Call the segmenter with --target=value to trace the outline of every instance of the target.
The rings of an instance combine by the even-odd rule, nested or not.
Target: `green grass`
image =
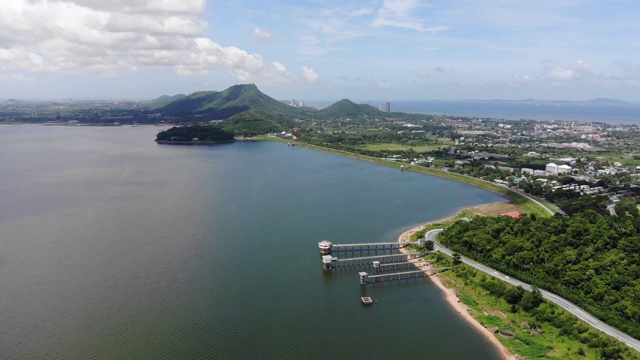
[[[466,305],[474,307],[478,305],[472,297],[466,294],[462,294],[460,297],[461,302]]]
[[[449,141],[445,142],[439,142],[438,144],[418,145],[413,146],[409,145],[389,143],[368,144],[357,147],[362,150],[379,151],[383,150],[394,151],[403,151],[408,150],[412,148],[415,152],[420,153],[431,152],[429,151],[437,150],[444,146],[450,145],[452,142]]]
[[[629,166],[640,166],[640,160],[636,159],[635,159],[631,156],[627,156],[623,154],[617,153],[613,153],[615,154],[605,155],[604,158],[608,160],[611,165],[615,162],[619,162],[624,165]]]
[[[487,325],[488,330],[493,328],[513,330],[516,335],[512,338],[507,338],[498,334],[493,335],[514,354],[518,354],[521,358],[570,359],[600,359],[600,349],[590,348],[576,339],[570,338],[562,334],[560,329],[555,328],[552,324],[536,320],[532,315],[520,309],[515,313],[510,312],[510,305],[503,300],[492,295],[478,285],[479,281],[483,278],[487,279],[489,277],[461,263],[455,269],[440,274],[439,277],[444,285],[455,290],[460,296],[461,302],[471,309],[470,314],[479,322]],[[522,327],[524,322],[541,326],[543,330],[542,334],[532,335],[529,330]],[[548,306],[553,309],[558,316],[573,316],[554,304],[547,301],[544,306]],[[639,359],[640,354],[627,347],[622,346],[629,351],[624,354],[625,359]],[[440,265],[450,262],[450,258],[446,257]],[[435,254],[430,256],[435,258]],[[588,327],[585,323],[581,324]]]
[[[423,230],[418,231],[411,235],[411,241],[416,242],[414,241],[418,241],[419,238],[423,238],[428,231],[436,229],[444,228],[445,226],[444,224],[438,223],[431,223],[426,226]]]

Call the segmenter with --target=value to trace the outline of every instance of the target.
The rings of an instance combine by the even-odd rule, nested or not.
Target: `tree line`
[[[442,243],[456,251],[505,273],[562,296],[575,303],[609,324],[635,337],[640,338],[640,243],[640,222],[631,207],[626,207],[624,215],[617,217],[602,214],[592,209],[588,209],[567,217],[537,218],[534,214],[517,219],[509,217],[477,217],[468,222],[458,221],[440,234]]]

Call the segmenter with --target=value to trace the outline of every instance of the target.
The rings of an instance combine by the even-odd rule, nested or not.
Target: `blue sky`
[[[119,0],[1,0],[0,5],[0,99],[128,98],[147,99],[166,94],[189,93],[201,90],[221,90],[238,83],[255,83],[264,92],[277,99],[322,100],[333,101],[348,97],[356,101],[379,100],[486,99],[541,99],[586,100],[602,96],[640,102],[640,3],[634,0],[588,1],[571,0],[553,1],[466,0],[432,1],[415,0],[335,1],[312,1]]]

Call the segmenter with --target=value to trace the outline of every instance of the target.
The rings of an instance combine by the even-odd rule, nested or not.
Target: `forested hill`
[[[154,106],[158,107],[171,102],[187,96],[188,95],[181,94],[177,94],[172,96],[168,95],[163,95],[157,98],[150,101],[149,103],[153,106]]]
[[[455,251],[508,274],[564,297],[611,325],[636,338],[640,338],[640,252],[640,222],[637,216],[627,214],[619,217],[600,214],[593,210],[587,210],[570,217],[539,218],[526,216],[519,219],[508,217],[477,217],[469,222],[460,221],[447,229],[441,234],[441,242]]]
[[[253,109],[235,115],[221,122],[219,126],[224,129],[230,132],[233,132],[238,135],[248,136],[252,136],[289,130],[293,125],[292,121],[285,117],[280,117],[258,110]]]
[[[155,141],[159,143],[165,143],[169,144],[174,143],[209,143],[230,142],[234,142],[234,133],[223,129],[214,125],[195,125],[191,126],[174,127],[163,131],[157,134]]]
[[[254,84],[234,85],[223,91],[208,91],[196,92],[187,96],[181,97],[172,101],[154,106],[150,111],[177,118],[175,120],[195,122],[209,120],[222,120],[250,110],[265,114],[280,124],[284,122],[290,122],[294,119],[304,120],[321,118],[325,119],[340,118],[377,118],[409,115],[398,113],[387,113],[367,104],[357,104],[347,99],[341,100],[321,110],[306,107],[302,108],[293,107],[276,100],[263,93]]]
[[[274,99],[263,93],[253,84],[234,85],[223,91],[206,91],[196,92],[168,103],[162,104],[152,109],[165,115],[180,118],[189,118],[194,121],[193,116],[199,116],[208,120],[222,120],[249,110],[258,110],[268,114],[287,118],[298,117],[307,117],[312,110],[304,110],[292,107]]]
[[[357,104],[347,99],[343,99],[326,108],[321,110],[321,114],[326,117],[332,118],[339,117],[352,117],[367,116],[380,117],[386,114],[378,109],[370,105],[366,104]]]

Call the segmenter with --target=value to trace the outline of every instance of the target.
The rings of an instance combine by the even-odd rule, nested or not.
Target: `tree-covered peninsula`
[[[155,141],[159,143],[170,144],[209,144],[233,142],[235,134],[233,132],[225,130],[215,125],[194,125],[190,126],[173,127],[158,133]]]

